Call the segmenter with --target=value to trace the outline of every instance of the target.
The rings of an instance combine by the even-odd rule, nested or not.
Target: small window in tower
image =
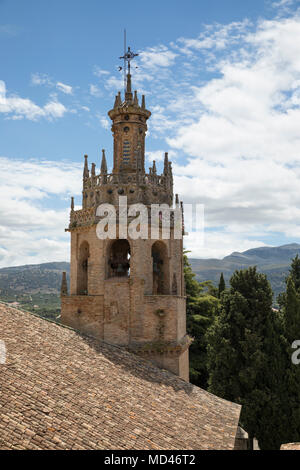
[[[110,248],[108,256],[108,278],[115,277],[130,277],[130,246],[128,241],[124,239],[120,239],[113,242]]]
[[[127,125],[125,128],[124,126],[124,132],[127,133],[128,133],[130,129],[129,128]]]
[[[123,163],[128,164],[130,160],[130,152],[131,154],[130,147],[130,142],[127,140],[126,139],[123,143]]]

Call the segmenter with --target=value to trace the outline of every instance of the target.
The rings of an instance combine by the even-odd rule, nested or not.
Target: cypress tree
[[[187,332],[193,338],[193,342],[190,348],[189,354],[190,358],[190,379],[191,383],[206,389],[208,385],[207,382],[208,378],[207,365],[207,353],[206,332],[211,325],[213,320],[215,311],[218,307],[219,303],[217,296],[217,290],[211,281],[200,283],[197,281],[185,253],[184,258],[184,272],[186,293],[187,309]]]
[[[221,273],[218,289],[218,297],[220,300],[222,292],[226,289],[226,286],[224,278],[223,273]]]
[[[242,404],[241,424],[249,434],[249,443],[253,442],[253,437],[257,438],[262,449],[278,449],[283,441],[284,429],[284,418],[281,406],[281,399],[282,379],[284,372],[284,364],[280,337],[281,327],[279,315],[272,310],[272,291],[266,276],[257,272],[255,267],[234,272],[230,282],[231,288],[224,292],[221,299],[221,307],[220,312],[207,334],[208,344],[209,391],[221,397]]]
[[[292,260],[290,272],[290,276],[294,284],[295,289],[299,294],[300,288],[300,259],[298,255],[298,253],[295,258]]]
[[[285,411],[288,418],[288,435],[285,442],[300,442],[300,365],[293,364],[292,359],[292,354],[294,351],[292,347],[293,342],[300,339],[300,299],[296,289],[299,279],[298,275],[300,272],[298,269],[300,263],[298,256],[292,262],[291,273],[287,280],[287,284],[285,296],[285,304],[283,310],[283,317],[286,359],[286,370],[285,379],[286,399],[284,403]]]

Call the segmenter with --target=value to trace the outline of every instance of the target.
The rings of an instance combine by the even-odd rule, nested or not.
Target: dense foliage
[[[266,275],[259,273],[255,267],[236,271],[230,279],[230,287],[226,289],[224,278],[221,274],[218,289],[210,282],[202,283],[197,282],[186,257],[185,270],[187,305],[187,322],[189,334],[194,337],[190,358],[191,382],[202,387],[223,398],[242,404],[241,425],[249,434],[250,445],[254,437],[258,438],[260,449],[278,449],[283,442],[300,442],[300,365],[292,364],[291,357],[293,352],[292,345],[295,340],[300,339],[300,260],[297,255],[292,263],[289,275],[286,281],[286,291],[278,297],[279,311],[272,307],[272,291]]]
[[[257,272],[255,267],[237,271],[230,280],[230,289],[221,295],[221,302],[220,313],[207,334],[208,354],[209,391],[226,399],[242,404],[241,423],[249,434],[250,439],[256,437],[261,447],[265,449],[279,448],[282,439],[281,432],[281,424],[284,417],[280,405],[280,394],[278,390],[282,385],[282,380],[284,372],[284,363],[280,335],[281,326],[279,316],[272,308],[272,291],[266,276]]]
[[[188,333],[194,340],[190,348],[190,378],[191,382],[203,388],[207,388],[208,382],[207,359],[207,351],[206,332],[212,323],[219,304],[218,294],[217,290],[210,281],[200,283],[195,279],[195,275],[192,270],[185,253],[184,260],[184,268],[187,303],[187,329]]]
[[[290,273],[286,281],[286,290],[284,294],[280,296],[280,302],[283,321],[283,334],[285,342],[284,348],[285,360],[284,391],[286,400],[283,405],[288,425],[285,440],[289,442],[300,442],[300,364],[294,364],[291,359],[293,352],[292,346],[295,340],[300,340],[300,259],[297,255],[292,262]]]

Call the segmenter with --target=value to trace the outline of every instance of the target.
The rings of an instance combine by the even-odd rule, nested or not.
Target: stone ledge
[[[148,342],[140,344],[136,343],[130,345],[127,349],[132,352],[140,356],[147,356],[153,354],[166,355],[170,356],[179,355],[188,349],[191,344],[193,340],[190,336],[186,335],[178,342],[170,342],[158,341]]]

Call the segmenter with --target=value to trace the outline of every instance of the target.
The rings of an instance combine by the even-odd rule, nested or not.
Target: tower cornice
[[[125,117],[125,115],[135,115],[142,116],[147,120],[151,117],[151,112],[138,106],[124,102],[122,105],[115,107],[108,112],[108,115],[112,121],[118,116],[124,116],[124,122],[126,122]]]

